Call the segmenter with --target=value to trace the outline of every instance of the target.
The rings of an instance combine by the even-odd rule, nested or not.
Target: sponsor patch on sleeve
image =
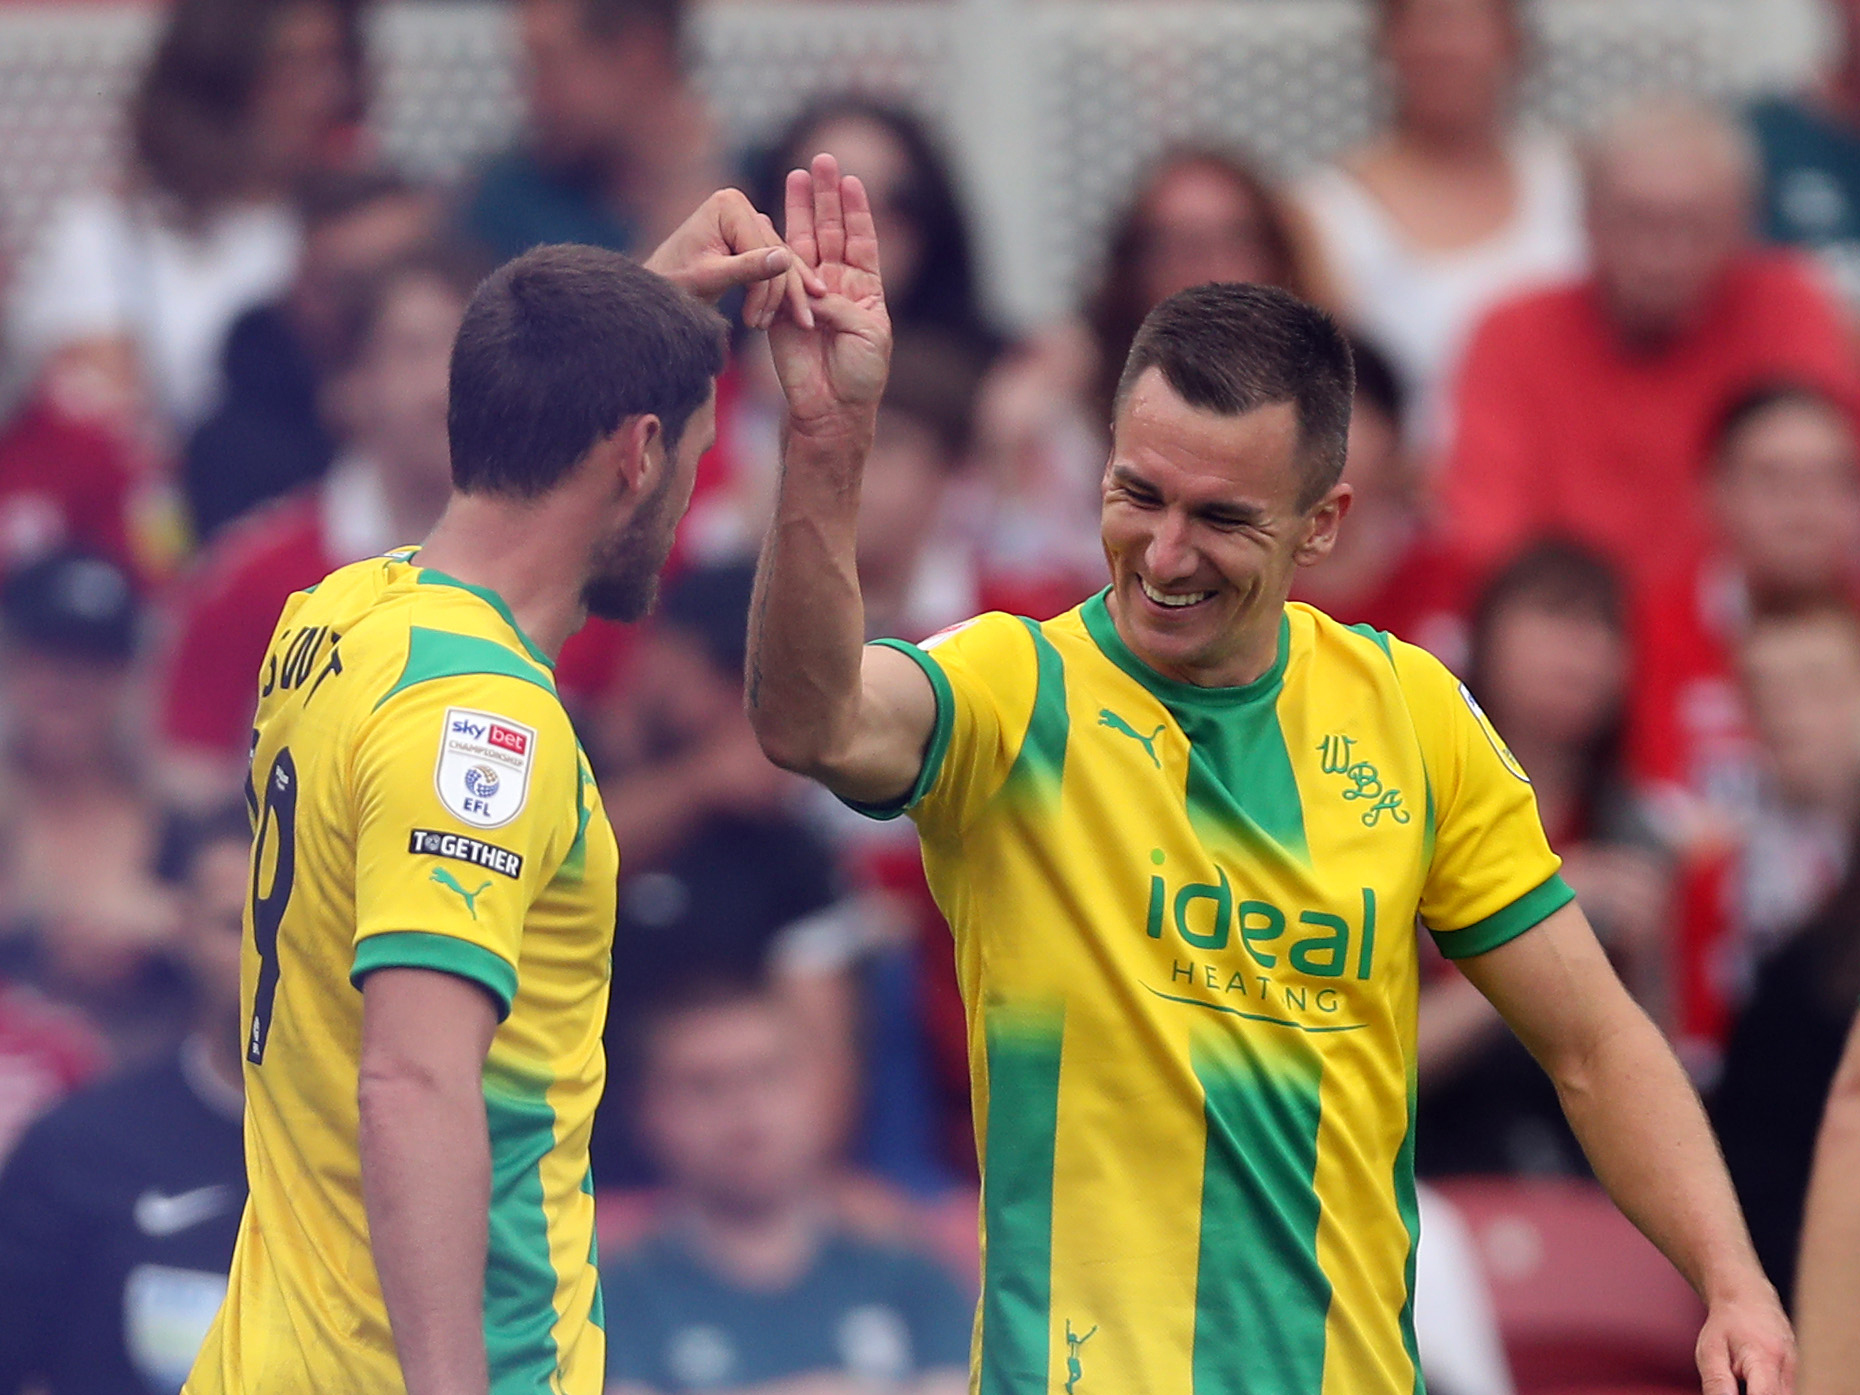
[[[521,877],[524,860],[522,855],[496,845],[455,833],[424,829],[415,829],[410,832],[408,851],[412,854],[453,859],[515,879]]]
[[[537,736],[534,729],[498,715],[476,710],[452,707],[446,709],[440,752],[435,772],[435,786],[443,806],[462,821],[477,828],[491,829],[509,824],[521,811],[526,801]]]
[[[1459,685],[1459,692],[1504,768],[1516,778],[1527,784],[1531,783],[1529,776],[1497,731],[1490,719],[1475,699],[1466,685],[1462,681]]]

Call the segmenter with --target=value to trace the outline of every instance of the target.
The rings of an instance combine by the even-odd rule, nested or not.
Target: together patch
[[[418,855],[437,856],[461,861],[515,879],[521,876],[524,860],[521,855],[495,845],[453,833],[423,829],[415,829],[410,832],[409,852]]]

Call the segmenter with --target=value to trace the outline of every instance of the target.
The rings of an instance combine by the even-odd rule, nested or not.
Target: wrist
[[[869,448],[875,434],[877,408],[876,403],[834,410],[806,417],[791,414],[785,419],[784,430],[789,442],[825,452],[856,451],[862,453]]]

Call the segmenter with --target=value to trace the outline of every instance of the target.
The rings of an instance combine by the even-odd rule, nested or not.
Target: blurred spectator
[[[159,831],[148,791],[143,746],[128,724],[139,612],[125,575],[103,560],[67,551],[52,555],[7,579],[0,603],[5,654],[0,673],[6,720],[4,811],[0,813],[0,932],[17,965],[55,994],[89,1006],[120,1052],[139,1053],[167,1035],[169,999],[160,961],[175,928],[173,899],[151,874]]]
[[[1766,97],[1751,108],[1751,121],[1762,151],[1765,174],[1762,214],[1763,231],[1774,241],[1812,248],[1834,281],[1851,312],[1860,314],[1860,2],[1837,0],[1824,7],[1841,30],[1838,63],[1807,90],[1795,96]]]
[[[407,256],[376,277],[339,360],[328,398],[345,448],[319,487],[278,502],[227,531],[204,556],[186,588],[163,680],[159,719],[165,748],[163,778],[171,797],[192,808],[216,804],[235,794],[244,775],[260,663],[286,597],[345,564],[423,538],[446,506],[451,480],[446,424],[450,348],[476,280],[476,263],[440,248]]]
[[[360,40],[353,0],[177,0],[130,109],[132,164],[122,186],[78,199],[53,218],[18,278],[11,328],[14,349],[48,370],[54,395],[137,426],[153,422],[163,434],[184,433],[214,408],[220,388],[219,355],[228,327],[242,311],[282,291],[299,255],[299,225],[290,197],[300,177],[334,160],[360,109]]]
[[[1761,965],[1752,995],[1740,1013],[1726,1053],[1722,1078],[1712,1101],[1712,1116],[1759,1255],[1771,1280],[1787,1300],[1793,1287],[1803,1208],[1818,1124],[1860,996],[1860,859],[1847,850],[1847,874],[1820,910]]]
[[[324,417],[323,395],[337,364],[370,279],[433,235],[437,214],[436,198],[388,173],[335,173],[307,183],[303,192],[304,246],[295,281],[283,297],[245,312],[232,326],[221,357],[226,393],[218,408],[191,436],[181,472],[195,543],[207,541],[226,524],[264,502],[323,476],[334,457],[338,444]]]
[[[77,1011],[50,1001],[34,988],[0,979],[0,1163],[4,1163],[20,1134],[41,1112],[104,1068],[108,1058],[104,1042]]]
[[[542,243],[582,243],[624,250],[650,250],[724,179],[712,118],[684,72],[681,50],[687,7],[683,0],[519,0],[529,131],[524,143],[489,162],[468,191],[460,215],[460,228],[500,262]]]
[[[1282,286],[1321,304],[1329,300],[1324,274],[1299,215],[1248,162],[1216,151],[1184,147],[1159,157],[1111,230],[1100,280],[1081,321],[1056,327],[1011,351],[989,376],[978,410],[976,451],[993,501],[986,515],[983,562],[992,575],[1016,582],[1029,596],[1062,596],[1060,604],[1026,612],[1041,616],[1065,609],[1101,584],[1103,565],[1098,526],[1100,481],[1109,449],[1112,394],[1136,331],[1152,307],[1178,290],[1211,281],[1242,281]]]
[[[71,414],[45,395],[19,403],[17,412],[0,426],[0,574],[8,573],[62,548],[77,548],[102,557],[132,576],[140,575],[145,558],[137,524],[138,457],[119,434]]]
[[[1860,817],[1860,618],[1843,602],[1829,603],[1757,619],[1743,641],[1741,659],[1752,720],[1763,747],[1766,781],[1743,841],[1733,985],[1748,981],[1748,968],[1816,910],[1843,877],[1853,828]]]
[[[864,1238],[837,1220],[830,1124],[805,1046],[809,1026],[773,997],[713,982],[708,992],[656,1010],[644,1033],[642,1124],[670,1185],[663,1223],[642,1244],[604,1266],[610,1395],[668,1395],[688,1391],[727,1390],[736,1395],[844,1395],[871,1390],[953,1395],[966,1390],[972,1304],[932,1259],[913,1250]]]
[[[1628,654],[1623,596],[1613,570],[1594,553],[1569,544],[1548,540],[1529,549],[1490,582],[1475,612],[1468,684],[1530,778],[1552,847],[1565,859],[1563,871],[1631,991],[1658,1016],[1664,989],[1669,874],[1646,819],[1620,776],[1617,759]],[[1489,1007],[1471,1002],[1470,986],[1453,977],[1454,1017],[1460,1029],[1452,1041],[1425,1025],[1417,1162],[1430,1176],[1458,1172],[1559,1172],[1585,1169],[1549,1080]]]
[[[743,711],[743,673],[753,565],[747,561],[688,570],[671,582],[646,635],[602,771],[603,799],[625,853],[615,941],[610,1039],[672,985],[706,973],[738,981],[771,969],[771,955],[783,931],[832,904],[838,891],[833,854],[795,810],[798,784],[764,757]],[[637,1181],[644,1174],[617,1111],[605,1111],[597,1124],[596,1165],[604,1182]],[[850,1055],[848,1007],[837,1003],[836,1051]],[[623,1070],[628,1056],[615,1038],[610,1053]],[[631,1084],[622,1075],[612,1092],[623,1097]]]
[[[67,1100],[30,1129],[0,1176],[0,1395],[32,1390],[58,1395],[116,1392],[170,1395],[179,1388],[223,1296],[245,1192],[238,973],[251,836],[244,809],[235,807],[190,831],[179,942],[195,993],[194,1027],[177,1051],[148,1066],[122,1073]]]
[[[1791,376],[1847,394],[1855,378],[1849,342],[1833,305],[1789,254],[1755,250],[1749,231],[1755,159],[1741,131],[1710,111],[1676,104],[1639,109],[1609,126],[1591,152],[1587,173],[1594,274],[1587,280],[1525,296],[1496,309],[1475,335],[1463,369],[1456,443],[1443,482],[1449,521],[1476,562],[1490,566],[1541,530],[1561,530],[1601,550],[1636,581],[1653,580],[1696,555],[1705,520],[1699,474],[1712,426],[1725,398],[1755,379]]]
[[[1426,648],[1453,670],[1463,672],[1467,655],[1467,618],[1474,582],[1467,565],[1437,536],[1424,509],[1423,490],[1404,438],[1405,398],[1390,363],[1368,343],[1355,344],[1356,385],[1344,478],[1355,490],[1347,522],[1332,553],[1315,567],[1302,569],[1296,577],[1291,598],[1312,604],[1345,624],[1366,624]]]
[[[1432,451],[1444,443],[1451,417],[1448,395],[1468,339],[1487,311],[1511,294],[1580,272],[1585,255],[1576,159],[1563,141],[1541,132],[1522,132],[1513,122],[1516,86],[1531,44],[1521,0],[1380,0],[1378,40],[1393,99],[1390,128],[1337,164],[1307,177],[1300,190],[1336,281],[1340,309],[1355,329],[1390,354],[1413,403],[1409,441]]]
[[[1726,1031],[1745,930],[1762,937],[1805,916],[1838,873],[1838,861],[1815,852],[1809,861],[1833,870],[1800,882],[1754,844],[1741,858],[1737,846],[1757,828],[1761,763],[1738,672],[1737,655],[1754,615],[1851,597],[1860,535],[1860,473],[1852,418],[1846,406],[1805,385],[1775,381],[1744,390],[1724,410],[1709,452],[1707,486],[1711,539],[1694,564],[1646,590],[1638,607],[1629,753],[1631,770],[1658,812],[1663,837],[1681,853],[1684,866],[1675,1028],[1695,1065],[1709,1063]],[[1845,847],[1845,813],[1838,813],[1837,848]],[[1765,840],[1780,828],[1767,816]],[[1783,892],[1793,882],[1807,895]]]
[[[843,171],[858,176],[867,187],[884,256],[885,297],[895,327],[904,331],[933,329],[965,340],[984,353],[996,343],[982,301],[972,242],[949,163],[920,119],[904,110],[859,97],[839,96],[810,107],[793,120],[777,140],[755,182],[766,210],[774,217],[784,205],[783,181],[788,170],[806,167],[813,156],[823,151],[837,156]]]

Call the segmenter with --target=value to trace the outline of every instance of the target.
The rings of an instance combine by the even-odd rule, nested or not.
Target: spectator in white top
[[[1379,0],[1378,42],[1391,86],[1391,126],[1338,163],[1309,175],[1299,191],[1328,263],[1341,309],[1353,329],[1382,348],[1396,364],[1415,409],[1410,418],[1412,441],[1425,452],[1438,447],[1450,434],[1452,378],[1470,332],[1491,306],[1523,288],[1578,272],[1585,258],[1578,167],[1567,145],[1550,135],[1520,130],[1514,121],[1513,98],[1529,41],[1520,0]]]
[[[117,187],[80,196],[55,213],[20,271],[10,316],[11,346],[63,404],[154,432],[165,445],[198,423],[216,404],[221,343],[230,324],[244,311],[279,295],[292,277],[301,237],[290,194],[301,175],[336,158],[358,112],[360,57],[355,0],[178,0],[130,107],[130,165]]]

